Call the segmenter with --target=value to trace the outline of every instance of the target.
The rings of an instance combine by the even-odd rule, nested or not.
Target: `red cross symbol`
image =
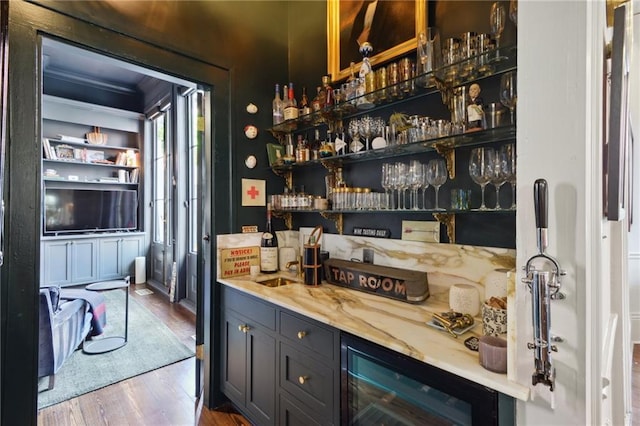
[[[247,194],[252,198],[250,199],[254,199],[259,195],[259,191],[252,185],[250,189],[247,192]]]

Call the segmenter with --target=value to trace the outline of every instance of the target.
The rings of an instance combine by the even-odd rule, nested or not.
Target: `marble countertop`
[[[464,346],[464,340],[473,335],[482,336],[481,320],[477,317],[475,328],[455,339],[447,333],[426,325],[434,312],[448,311],[447,293],[431,290],[432,296],[421,304],[415,305],[325,283],[319,286],[307,286],[303,284],[292,284],[280,287],[267,287],[254,282],[273,277],[275,275],[260,275],[254,281],[248,276],[223,279],[217,279],[220,283],[345,331],[472,381],[524,401],[529,400],[529,388],[508,379],[506,374],[499,374],[488,371],[479,364],[478,353],[471,351]],[[276,275],[296,279],[295,274],[280,273]]]

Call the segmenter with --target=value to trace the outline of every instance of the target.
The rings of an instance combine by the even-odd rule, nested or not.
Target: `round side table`
[[[122,280],[106,281],[91,284],[85,287],[86,290],[95,291],[109,291],[119,289],[125,289],[125,329],[124,336],[112,336],[83,343],[83,352],[89,354],[99,354],[109,352],[120,348],[127,344],[128,336],[128,317],[129,295],[128,289],[130,282],[130,277],[128,276]]]

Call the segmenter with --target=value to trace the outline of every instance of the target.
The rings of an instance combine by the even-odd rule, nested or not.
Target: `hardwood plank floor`
[[[229,406],[216,410],[203,408],[196,414],[197,402],[195,396],[195,359],[192,358],[152,371],[58,404],[43,409],[38,412],[38,425],[68,426],[92,425],[152,425],[156,426],[172,425],[191,425],[250,426],[249,422]],[[134,291],[146,287],[133,284],[130,288],[130,295],[152,312],[170,328],[184,344],[190,346],[195,345],[195,315],[186,308],[178,304],[170,304],[167,297],[160,294],[153,288],[154,294],[143,296],[139,295]]]

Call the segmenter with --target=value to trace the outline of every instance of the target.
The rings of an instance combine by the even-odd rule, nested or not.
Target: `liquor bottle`
[[[314,112],[317,112],[322,110],[324,106],[324,100],[321,96],[322,92],[322,88],[323,87],[319,86],[315,89],[317,89],[317,93],[315,97],[312,101],[312,108]]]
[[[303,86],[302,91],[302,95],[299,107],[299,115],[302,116],[308,116],[311,112],[311,108],[308,97],[306,91],[306,87]]]
[[[289,82],[288,93],[288,99],[284,109],[284,120],[294,120],[298,118],[299,113],[296,100],[294,95],[294,91],[293,84]]]
[[[322,82],[323,88],[325,95],[325,108],[329,108],[333,107],[334,102],[333,89],[330,84],[331,79],[331,75],[326,75],[322,77]]]
[[[272,102],[273,122],[273,126],[280,124],[284,120],[283,115],[283,102],[280,97],[279,88],[279,84],[275,84],[275,94],[274,98]]]
[[[260,246],[260,269],[262,273],[275,273],[278,269],[278,244],[277,237],[272,230],[271,221],[271,204],[267,202],[267,214],[266,227],[265,231],[262,235]]]

